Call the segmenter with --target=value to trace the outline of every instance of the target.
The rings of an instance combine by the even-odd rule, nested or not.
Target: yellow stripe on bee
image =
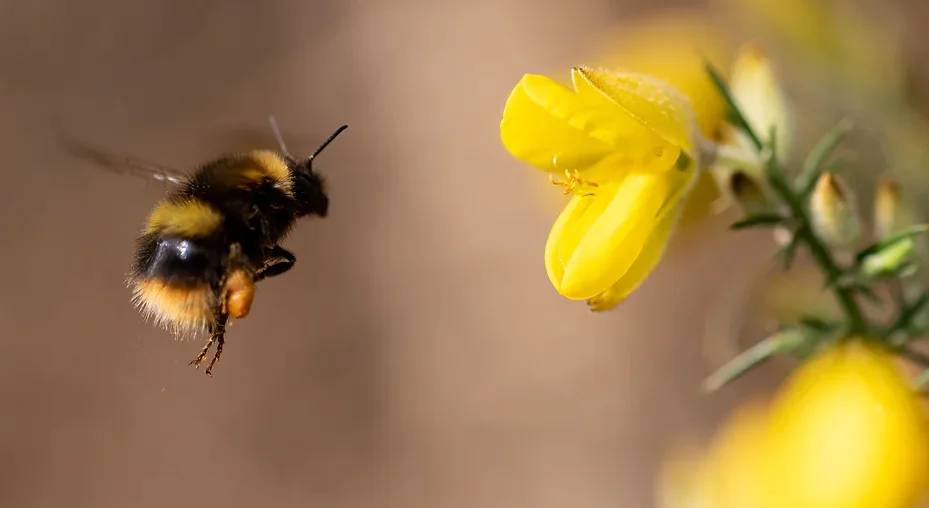
[[[140,310],[146,320],[154,320],[156,324],[179,335],[206,329],[213,319],[216,299],[210,287],[206,284],[192,287],[177,287],[171,286],[160,280],[152,279],[133,282],[133,302]]]
[[[158,231],[188,237],[206,236],[213,232],[223,220],[220,213],[202,201],[191,199],[183,202],[162,201],[150,214],[145,227],[145,233],[150,234]]]
[[[284,158],[276,152],[268,150],[253,150],[248,155],[259,166],[255,168],[255,172],[249,171],[243,173],[248,179],[259,180],[268,177],[276,181],[279,188],[289,195],[292,193],[292,179],[290,170]]]

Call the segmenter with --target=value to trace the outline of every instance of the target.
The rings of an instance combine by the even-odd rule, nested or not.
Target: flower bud
[[[900,202],[900,190],[897,182],[886,178],[881,178],[878,183],[875,194],[874,213],[874,237],[879,240],[891,234],[897,229],[906,223]]]
[[[860,233],[860,222],[852,193],[837,176],[825,172],[820,178],[812,195],[810,206],[812,226],[814,231],[821,239],[832,247],[841,248],[852,247],[858,241]]]
[[[730,83],[733,97],[753,129],[766,143],[770,142],[769,136],[772,128],[777,132],[777,157],[784,160],[789,155],[792,142],[792,124],[789,106],[778,81],[774,67],[758,43],[749,43],[741,48],[733,65]]]

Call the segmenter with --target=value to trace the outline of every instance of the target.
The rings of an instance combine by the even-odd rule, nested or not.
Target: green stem
[[[844,271],[839,266],[828,249],[811,230],[809,217],[803,204],[793,191],[780,169],[775,167],[768,171],[768,176],[773,189],[789,208],[799,227],[796,233],[797,237],[805,243],[814,259],[821,268],[829,281],[839,281]],[[863,314],[854,298],[852,289],[839,284],[831,284],[837,299],[848,321],[850,334],[868,332],[868,326]],[[772,154],[771,162],[772,167],[777,164]]]
[[[898,318],[890,325],[885,335],[889,336],[897,332],[904,331],[908,333],[911,331],[909,329],[912,325],[913,318],[929,303],[929,294],[924,293],[911,304],[903,303],[900,307]]]
[[[843,273],[830,252],[811,229],[809,218],[804,205],[805,196],[798,195],[777,162],[775,133],[772,128],[767,148],[770,152],[766,165],[766,174],[772,188],[789,208],[798,225],[795,237],[806,244],[814,259],[826,275],[847,320],[849,334],[867,333],[869,328],[862,312],[854,298],[852,289],[837,283]],[[761,155],[765,153],[765,144],[749,123],[736,102],[724,80],[712,65],[707,62],[705,67],[711,79],[729,107],[732,123],[746,134],[757,153]],[[825,158],[843,136],[844,126],[834,136],[834,140],[822,146],[823,155],[816,158],[817,164],[822,164]],[[810,172],[818,168],[813,167]]]
[[[705,391],[710,392],[714,391],[742,376],[749,371],[777,355],[793,352],[804,343],[806,337],[789,332],[781,332],[764,340],[744,351],[726,364],[704,381],[703,387]]]

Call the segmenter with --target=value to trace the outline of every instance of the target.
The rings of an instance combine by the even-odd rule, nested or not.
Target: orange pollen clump
[[[228,277],[225,284],[225,300],[226,310],[230,317],[238,319],[244,318],[249,313],[254,297],[255,289],[254,280],[243,271],[237,270]]]

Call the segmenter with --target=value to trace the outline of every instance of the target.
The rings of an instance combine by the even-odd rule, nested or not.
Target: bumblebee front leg
[[[288,271],[294,266],[296,259],[294,255],[285,249],[279,246],[274,246],[266,257],[264,267],[257,271],[255,278],[256,282],[263,279],[280,275]]]
[[[200,363],[203,361],[214,343],[216,343],[216,351],[213,358],[206,369],[205,373],[212,377],[212,369],[214,365],[219,359],[222,353],[224,342],[225,328],[228,316],[225,312],[221,312],[217,317],[216,324],[210,327],[211,336],[207,343],[202,349],[198,356],[188,364],[199,368]]]

